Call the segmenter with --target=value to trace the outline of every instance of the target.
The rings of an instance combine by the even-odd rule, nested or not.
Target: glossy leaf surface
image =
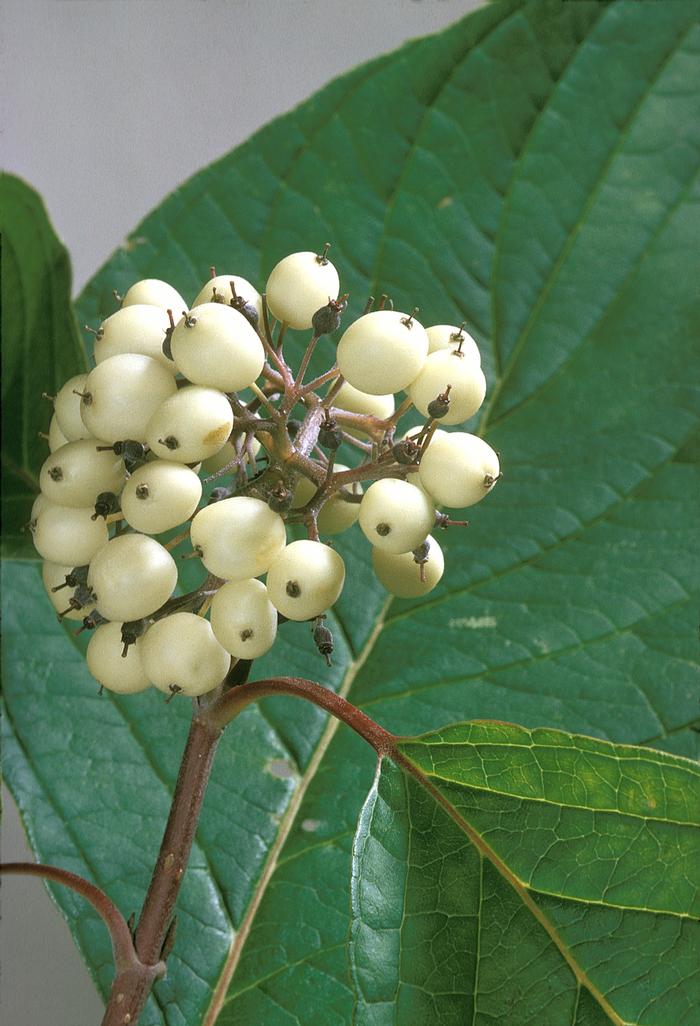
[[[466,321],[481,345],[489,393],[478,429],[501,454],[506,476],[484,502],[470,510],[470,528],[440,536],[448,566],[440,587],[424,601],[388,601],[371,574],[368,546],[356,528],[338,542],[348,568],[347,586],[331,620],[337,644],[332,671],[314,654],[305,625],[290,625],[257,672],[315,677],[344,693],[391,730],[409,735],[466,718],[495,718],[694,754],[698,720],[692,492],[696,478],[698,399],[690,372],[700,316],[697,291],[700,30],[695,4],[510,3],[490,5],[438,36],[427,38],[341,78],[168,197],[96,277],[79,301],[81,321],[93,322],[113,309],[112,292],[145,275],[165,278],[193,299],[212,263],[259,284],[282,254],[334,241],[333,258],[357,316],[368,293],[390,292],[398,309],[419,306],[424,324]],[[181,924],[170,970],[144,1020],[147,1026],[263,1022],[268,1026],[351,1023],[355,998],[347,951],[352,837],[374,764],[363,743],[300,702],[279,699],[245,713],[221,744],[182,901]],[[5,636],[7,721],[6,770],[39,854],[99,881],[126,912],[139,907],[173,787],[188,712],[181,702],[164,707],[156,695],[98,700],[75,644],[52,621],[35,570],[15,565],[7,569]],[[109,981],[108,942],[84,910],[75,931],[104,989]],[[333,343],[325,339],[314,366],[331,363]],[[298,358],[305,340],[289,338],[289,356]],[[57,897],[72,920],[78,910],[63,893]],[[599,1022],[583,998],[581,1022]]]
[[[400,743],[401,769],[385,759],[360,817],[353,858],[353,918],[351,954],[358,995],[355,1023],[367,1026],[421,1022],[460,1023],[517,1022],[551,1026],[596,1022],[691,1025],[700,999],[700,771],[695,763],[665,754],[542,729],[530,731],[506,724],[476,723],[458,725]]]

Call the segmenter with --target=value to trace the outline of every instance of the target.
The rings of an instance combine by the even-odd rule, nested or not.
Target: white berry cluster
[[[343,589],[344,560],[325,538],[358,525],[371,544],[374,572],[389,593],[406,598],[424,595],[438,584],[444,569],[443,553],[430,531],[456,523],[437,507],[462,508],[482,500],[500,476],[498,455],[475,434],[441,429],[463,423],[480,408],[487,390],[477,345],[461,326],[422,327],[415,315],[390,309],[385,296],[343,331],[331,369],[306,382],[308,366],[317,344],[338,329],[347,301],[325,247],[322,253],[296,252],[282,259],[270,273],[263,296],[243,277],[212,274],[190,307],[172,286],[153,278],[135,283],[95,332],[95,369],[68,380],[55,397],[48,439],[50,453],[43,466],[30,524],[36,549],[43,558],[43,582],[58,613],[93,630],[87,653],[88,668],[102,686],[118,692],[136,692],[152,685],[170,694],[202,695],[222,684],[235,661],[256,659],[270,649],[282,621],[310,621],[317,649],[329,660],[334,641],[324,619]],[[178,565],[171,550],[188,540],[191,548],[182,557],[200,559],[206,573],[198,589],[178,595]],[[286,360],[284,342],[287,329],[312,331],[303,358],[294,370]],[[414,407],[425,420],[399,435],[397,422]],[[289,540],[294,526],[308,537]],[[345,449],[347,465],[335,459]],[[394,394],[405,393],[397,408]]]

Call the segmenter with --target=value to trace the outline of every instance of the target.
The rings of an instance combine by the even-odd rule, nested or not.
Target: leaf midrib
[[[481,856],[487,858],[497,871],[512,888],[522,902],[546,932],[568,965],[577,981],[586,988],[615,1026],[634,1026],[621,1018],[604,996],[593,983],[578,962],[550,919],[539,907],[530,894],[527,888],[488,844],[480,833],[466,820],[459,813],[424,774],[421,768],[404,755],[399,752],[394,762],[405,772],[409,773],[444,810],[468,838]]]

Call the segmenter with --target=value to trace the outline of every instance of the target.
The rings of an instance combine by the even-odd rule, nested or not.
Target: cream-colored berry
[[[358,520],[360,503],[345,501],[340,491],[333,494],[322,506],[317,519],[317,526],[320,533],[324,535],[332,535],[340,533],[350,528]],[[292,508],[298,509],[306,505],[317,491],[317,487],[307,478],[302,477],[298,480],[294,490]],[[363,493],[362,485],[356,481],[342,489],[343,493],[359,496]],[[334,466],[334,472],[338,473],[348,471],[348,467],[337,462]]]
[[[262,317],[262,299],[260,294],[249,281],[237,275],[218,275],[209,279],[199,292],[192,305],[194,307],[207,303],[216,302],[228,304],[233,300],[232,281],[237,298],[254,307],[260,321]]]
[[[210,612],[212,628],[217,639],[226,650],[237,658],[252,659],[262,656],[272,647],[276,637],[278,617],[277,611],[270,601],[265,584],[261,580],[248,579],[240,581],[230,581],[220,588],[213,599]]]
[[[48,439],[49,451],[53,452],[57,449],[66,444],[68,440],[61,430],[56,416],[54,412],[49,426]],[[79,396],[78,399],[78,409],[79,407]]]
[[[313,314],[330,301],[338,298],[340,284],[337,271],[328,259],[312,252],[296,252],[285,257],[273,268],[266,285],[266,297],[269,308],[274,317],[295,329],[311,329]]]
[[[346,381],[342,385],[332,402],[333,410],[346,411],[352,413],[370,415],[383,420],[391,416],[395,408],[394,394],[375,395],[359,391]],[[356,438],[365,438],[367,434],[356,427],[342,422],[342,413],[337,421],[343,429]]]
[[[171,596],[177,583],[178,572],[176,563],[168,551],[156,540],[143,534],[129,533],[112,538],[92,559],[88,575],[88,583],[93,590],[98,610],[107,620],[130,621],[140,619],[158,610]]]
[[[247,496],[234,496],[209,505],[200,510],[193,519],[190,534],[191,544],[200,551],[203,564],[213,574],[227,580],[242,580],[259,576],[268,570],[272,562],[285,545],[286,537],[284,521],[261,500]]]
[[[420,566],[415,560],[412,552],[394,554],[375,547],[372,550],[372,562],[376,576],[390,594],[403,598],[415,598],[427,594],[436,587],[443,575],[444,569],[444,556],[438,543],[434,538],[430,537],[426,540],[429,544],[428,560],[424,563],[422,576]]]
[[[122,308],[137,304],[152,305],[166,310],[171,309],[176,319],[187,305],[179,292],[166,282],[158,279],[143,279],[133,284],[127,291],[122,300]]]
[[[155,411],[147,424],[146,439],[154,454],[163,459],[188,464],[198,462],[215,454],[224,446],[230,435],[233,424],[233,414],[231,406],[224,393],[212,388],[192,385],[181,389],[166,399]]]
[[[216,639],[209,622],[202,617],[188,612],[178,612],[165,617],[152,625],[141,640],[140,654],[144,668],[150,680],[158,689],[168,694],[181,693],[189,697],[195,697],[206,693],[221,684],[229,669],[231,657]]]
[[[428,353],[428,338],[424,328],[414,317],[397,311],[382,310],[366,314],[351,324],[345,331],[338,344],[337,357],[340,372],[353,387],[363,392],[375,395],[385,395],[406,389],[420,373]]]
[[[84,390],[88,374],[81,374],[72,377],[61,387],[56,396],[54,404],[55,417],[59,429],[68,442],[91,436],[91,432],[84,423],[81,414],[81,394]]]
[[[291,543],[276,557],[269,570],[267,580],[268,595],[276,609],[290,620],[301,621],[319,616],[332,606],[341,593],[346,575],[343,559],[336,551],[320,542],[308,540],[300,540]]]
[[[233,392],[249,387],[261,373],[265,358],[262,343],[256,331],[241,313],[229,306],[219,303],[206,303],[195,307],[178,322],[171,338],[171,351],[177,368],[192,384],[213,387],[225,392]]]
[[[471,335],[462,328],[454,325],[441,324],[431,326],[426,329],[429,341],[429,354],[444,349],[452,350],[460,347],[465,356],[481,367],[481,358],[478,345]]]
[[[365,494],[360,505],[359,519],[360,527],[372,545],[392,553],[409,552],[422,543],[435,523],[435,508],[427,495],[410,483],[391,478],[374,482]]]
[[[482,369],[474,361],[457,349],[443,349],[430,354],[427,358],[419,375],[408,389],[408,393],[417,409],[425,416],[429,416],[429,406],[439,395],[444,394],[449,386],[449,407],[447,413],[439,419],[443,425],[453,425],[462,423],[475,414],[482,405],[486,392],[486,381]]]
[[[124,461],[111,450],[98,451],[94,440],[83,439],[68,443],[51,454],[44,463],[40,472],[40,486],[44,495],[51,501],[63,506],[86,507],[94,504],[98,495],[103,492],[119,494],[126,480]]]
[[[170,323],[166,312],[160,307],[143,303],[124,306],[104,320],[100,326],[94,347],[94,354],[96,365],[115,355],[134,353],[151,357],[168,369],[173,375],[177,373],[177,368],[172,360],[165,355],[162,346]]]
[[[141,354],[118,354],[99,363],[89,374],[84,385],[84,394],[81,400],[81,415],[86,428],[96,438],[112,443],[127,439],[145,442],[147,425],[152,415],[166,398],[177,392],[177,386],[171,372],[155,359]]]
[[[70,600],[78,598],[76,586],[66,586],[66,577],[72,573],[75,568],[72,566],[57,564],[44,560],[42,567],[42,580],[48,596],[56,612],[61,614],[63,618],[70,620],[81,620],[94,609],[95,605],[94,601],[90,599],[83,605],[75,609],[70,608]],[[54,591],[54,587],[61,590]]]
[[[202,484],[197,474],[187,466],[170,461],[156,460],[147,463],[133,472],[121,493],[121,509],[128,523],[137,531],[149,534],[159,534],[183,523],[194,513],[201,498]]]
[[[494,450],[480,437],[464,432],[452,432],[436,431],[421,461],[419,471],[422,483],[437,502],[450,508],[462,508],[475,504],[485,497],[493,487],[500,475],[499,459]]]
[[[87,649],[86,658],[88,668],[93,677],[105,688],[118,694],[131,694],[140,692],[149,687],[151,683],[145,671],[141,658],[141,639],[128,646],[127,653],[123,655],[124,645],[121,636],[122,622],[110,622],[99,626],[93,632]]]
[[[232,464],[240,455],[236,445],[240,445],[244,454],[246,450],[242,435],[236,435],[229,439],[219,451],[203,461],[202,468],[206,475],[213,474]],[[261,450],[261,443],[254,435],[251,440],[250,446],[254,458]],[[229,471],[232,475],[235,471],[235,466]]]
[[[93,507],[79,508],[57,505],[48,501],[37,515],[32,528],[34,546],[42,557],[50,562],[72,566],[81,566],[89,563],[100,549],[108,542],[109,536],[105,520],[100,517],[93,520],[94,511]]]

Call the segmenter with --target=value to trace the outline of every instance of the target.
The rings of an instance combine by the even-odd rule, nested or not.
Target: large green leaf
[[[86,358],[71,306],[71,273],[68,255],[52,229],[40,197],[21,180],[3,173],[0,177],[0,209],[2,213],[2,485],[3,555],[31,557],[35,555],[25,529],[32,503],[38,490],[38,472],[48,453],[47,444],[39,442],[38,432],[47,430],[51,415],[50,404],[41,399],[41,392],[54,393],[67,378],[86,369]]]
[[[360,817],[353,855],[353,918],[351,958],[358,995],[355,1022],[360,1026],[399,1026],[422,1022],[554,1026],[599,1023],[692,1026],[700,1000],[700,770],[696,763],[673,756],[548,730],[528,730],[507,724],[474,723],[458,725],[398,743],[402,769],[384,759]]]
[[[439,589],[422,602],[386,601],[371,575],[366,544],[354,530],[341,543],[349,580],[333,621],[338,646],[332,671],[313,656],[306,627],[291,625],[257,673],[304,673],[340,690],[392,730],[413,735],[450,720],[496,718],[694,753],[697,740],[694,592],[698,579],[688,499],[694,484],[698,405],[690,371],[700,314],[697,290],[700,33],[696,4],[511,3],[489,5],[440,35],[420,40],[343,78],[188,182],[151,215],[91,283],[79,302],[82,321],[111,311],[111,294],[139,276],[165,277],[192,298],[212,263],[258,282],[283,253],[330,241],[356,314],[368,292],[390,291],[398,308],[419,305],[425,323],[468,321],[482,348],[490,395],[479,429],[501,453],[507,477],[471,514],[469,530],[444,536],[448,568]],[[361,741],[300,702],[279,699],[245,713],[222,741],[182,902],[182,919],[168,979],[158,985],[147,1026],[205,1023],[348,1024],[355,995],[346,954],[352,837],[359,808],[372,780],[373,762]],[[6,658],[7,772],[39,856],[83,871],[105,886],[127,912],[139,905],[173,786],[186,715],[182,702],[163,707],[154,695],[97,699],[76,647],[52,621],[35,570],[15,564],[7,569]],[[83,909],[77,938],[104,989],[108,980],[108,943]],[[77,908],[63,893],[57,896],[70,919]],[[319,347],[321,364],[331,360],[329,343]]]

